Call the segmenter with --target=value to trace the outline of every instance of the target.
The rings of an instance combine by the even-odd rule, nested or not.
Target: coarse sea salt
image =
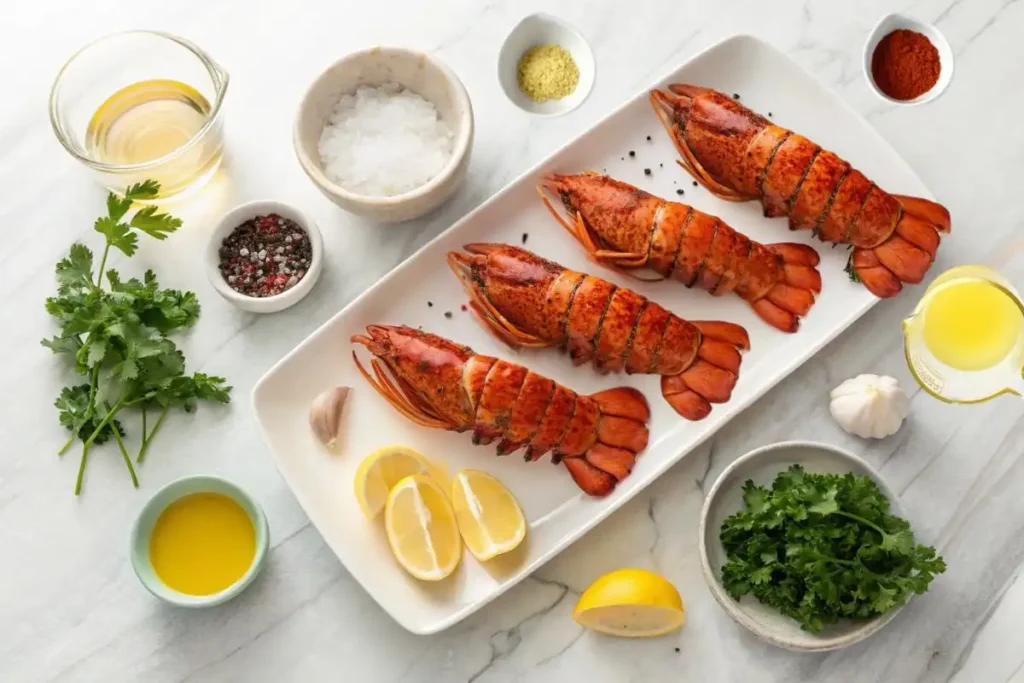
[[[432,103],[397,84],[386,84],[379,87],[360,86],[354,93],[343,95],[333,109],[319,140],[318,149],[322,167],[329,178],[353,193],[371,196],[395,196],[412,190],[426,183],[439,174],[452,157],[455,135],[440,117],[436,108]]]

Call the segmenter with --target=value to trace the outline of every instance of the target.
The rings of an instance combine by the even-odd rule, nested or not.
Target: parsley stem
[[[95,411],[95,399],[98,381],[98,377],[100,369],[100,365],[98,363],[92,370],[90,381],[90,387],[89,404],[86,413],[86,419],[91,418]]]
[[[87,446],[91,445],[102,430],[106,426],[116,413],[120,410],[124,403],[123,399],[120,399],[97,426],[89,437],[85,441],[85,445]]]
[[[147,428],[147,407],[145,403],[141,407],[141,416],[142,426],[141,431],[143,444],[146,440]]]
[[[93,368],[91,375],[89,404],[81,421],[82,425],[94,416],[95,408],[95,395],[100,367],[98,365]],[[78,429],[73,429],[72,435],[64,445],[58,450],[58,455],[61,457],[78,437]]]
[[[826,555],[813,551],[810,553],[817,559],[823,560],[837,564],[849,566],[853,566],[856,564],[854,561],[844,560],[830,556]]]
[[[75,432],[66,442],[59,450],[57,454],[61,457],[78,437],[77,432]]]
[[[120,451],[129,471],[134,487],[138,489],[139,485],[137,476],[120,434],[120,433],[116,426],[113,429],[114,437]],[[110,408],[105,403],[104,408]]]
[[[89,443],[87,443],[83,446],[81,458],[74,491],[75,496],[81,495],[80,494],[82,487],[84,475],[89,449]]]
[[[830,514],[834,514],[843,516],[853,520],[869,527],[881,534],[883,538],[887,536],[887,533],[880,527],[868,520],[857,515],[840,510],[836,510]]]
[[[101,289],[105,265],[111,245],[110,239],[108,237],[106,242],[97,275],[97,281],[95,286],[97,289]]]
[[[142,462],[150,443],[155,435],[156,435],[168,412],[169,404],[164,406],[152,430],[148,435],[144,435],[142,444],[136,460],[139,464]]]

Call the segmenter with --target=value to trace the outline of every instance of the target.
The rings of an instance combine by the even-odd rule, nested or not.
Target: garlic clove
[[[333,448],[340,435],[342,413],[348,395],[350,391],[350,387],[335,387],[320,394],[314,399],[311,405],[309,416],[310,427],[318,439],[329,449]]]

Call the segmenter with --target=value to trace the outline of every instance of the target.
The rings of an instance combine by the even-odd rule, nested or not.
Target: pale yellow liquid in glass
[[[1015,300],[1001,288],[987,281],[971,278],[965,278],[947,283],[932,295],[923,313],[923,341],[931,353],[942,363],[952,368],[965,371],[983,370],[997,365],[1013,351],[1024,327],[1024,318]]]
[[[114,93],[97,109],[87,128],[86,139],[90,152],[107,163],[119,165],[131,165],[155,160],[180,148],[202,129],[209,117],[211,106],[204,96],[189,85],[171,79],[153,79],[132,84]]]
[[[187,84],[172,79],[152,79],[131,84],[114,93],[96,110],[86,130],[85,142],[90,154],[98,160],[116,167],[127,167],[163,160],[127,179],[125,182],[138,182],[151,178],[161,183],[161,196],[175,194],[210,176],[222,159],[222,148],[219,135],[196,139],[210,120],[211,104],[201,93]]]

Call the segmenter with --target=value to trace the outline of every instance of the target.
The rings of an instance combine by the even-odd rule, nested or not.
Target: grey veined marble
[[[946,406],[916,391],[909,421],[895,437],[869,444],[843,434],[828,416],[826,395],[839,381],[861,372],[892,374],[913,389],[900,349],[899,321],[911,308],[921,289],[883,303],[660,480],[528,580],[463,623],[435,637],[415,637],[403,631],[359,588],[327,549],[276,472],[249,415],[247,396],[257,377],[309,332],[429,239],[666,70],[730,33],[751,32],[775,44],[835,89],[880,131],[954,214],[954,233],[945,240],[932,274],[956,263],[987,262],[1024,285],[1024,128],[1019,121],[1024,102],[1024,3],[1013,0],[865,0],[860,2],[727,0],[572,0],[546,6],[575,25],[590,39],[598,64],[596,87],[584,106],[564,117],[544,120],[527,117],[506,100],[495,77],[497,49],[513,23],[546,3],[467,0],[360,2],[185,0],[157,5],[118,0],[29,2],[14,0],[4,4],[0,48],[0,284],[0,346],[0,682],[336,681],[385,683],[553,681],[608,683],[664,681],[958,683],[1024,681],[1024,581],[1018,581],[1024,549],[1024,403],[1008,398],[972,408]],[[47,88],[70,51],[100,35],[142,25],[186,36],[214,55],[232,74],[225,114],[231,177],[217,179],[203,199],[209,212],[243,200],[272,196],[307,207],[321,223],[329,261],[319,284],[302,306],[271,317],[250,317],[222,302],[207,285],[198,256],[208,225],[195,213],[168,243],[145,242],[132,267],[156,266],[165,285],[195,289],[204,305],[203,319],[183,344],[192,367],[227,375],[235,387],[235,405],[169,419],[135,492],[119,459],[105,451],[90,462],[84,497],[71,496],[77,461],[53,455],[65,438],[50,404],[66,374],[37,342],[52,330],[41,304],[54,287],[52,268],[72,240],[93,238],[92,225],[104,194],[55,141],[46,117]],[[899,491],[922,541],[940,545],[950,570],[875,638],[845,651],[808,657],[774,649],[749,637],[723,614],[703,584],[696,552],[696,528],[704,490],[730,461],[755,446],[788,438],[824,440],[863,453]],[[319,70],[347,51],[375,43],[432,49],[458,72],[473,99],[478,131],[468,181],[443,209],[408,226],[382,229],[339,212],[305,179],[293,156],[289,132],[300,93]],[[173,478],[200,471],[229,476],[264,503],[274,546],[264,575],[239,600],[196,613],[169,609],[142,591],[127,561],[128,527],[150,493]],[[897,9],[938,24],[956,51],[956,76],[946,93],[927,107],[905,108],[883,104],[862,78],[862,42],[880,15]],[[665,638],[635,642],[584,634],[570,617],[578,593],[600,572],[629,564],[657,569],[679,586],[689,609],[686,628]]]

